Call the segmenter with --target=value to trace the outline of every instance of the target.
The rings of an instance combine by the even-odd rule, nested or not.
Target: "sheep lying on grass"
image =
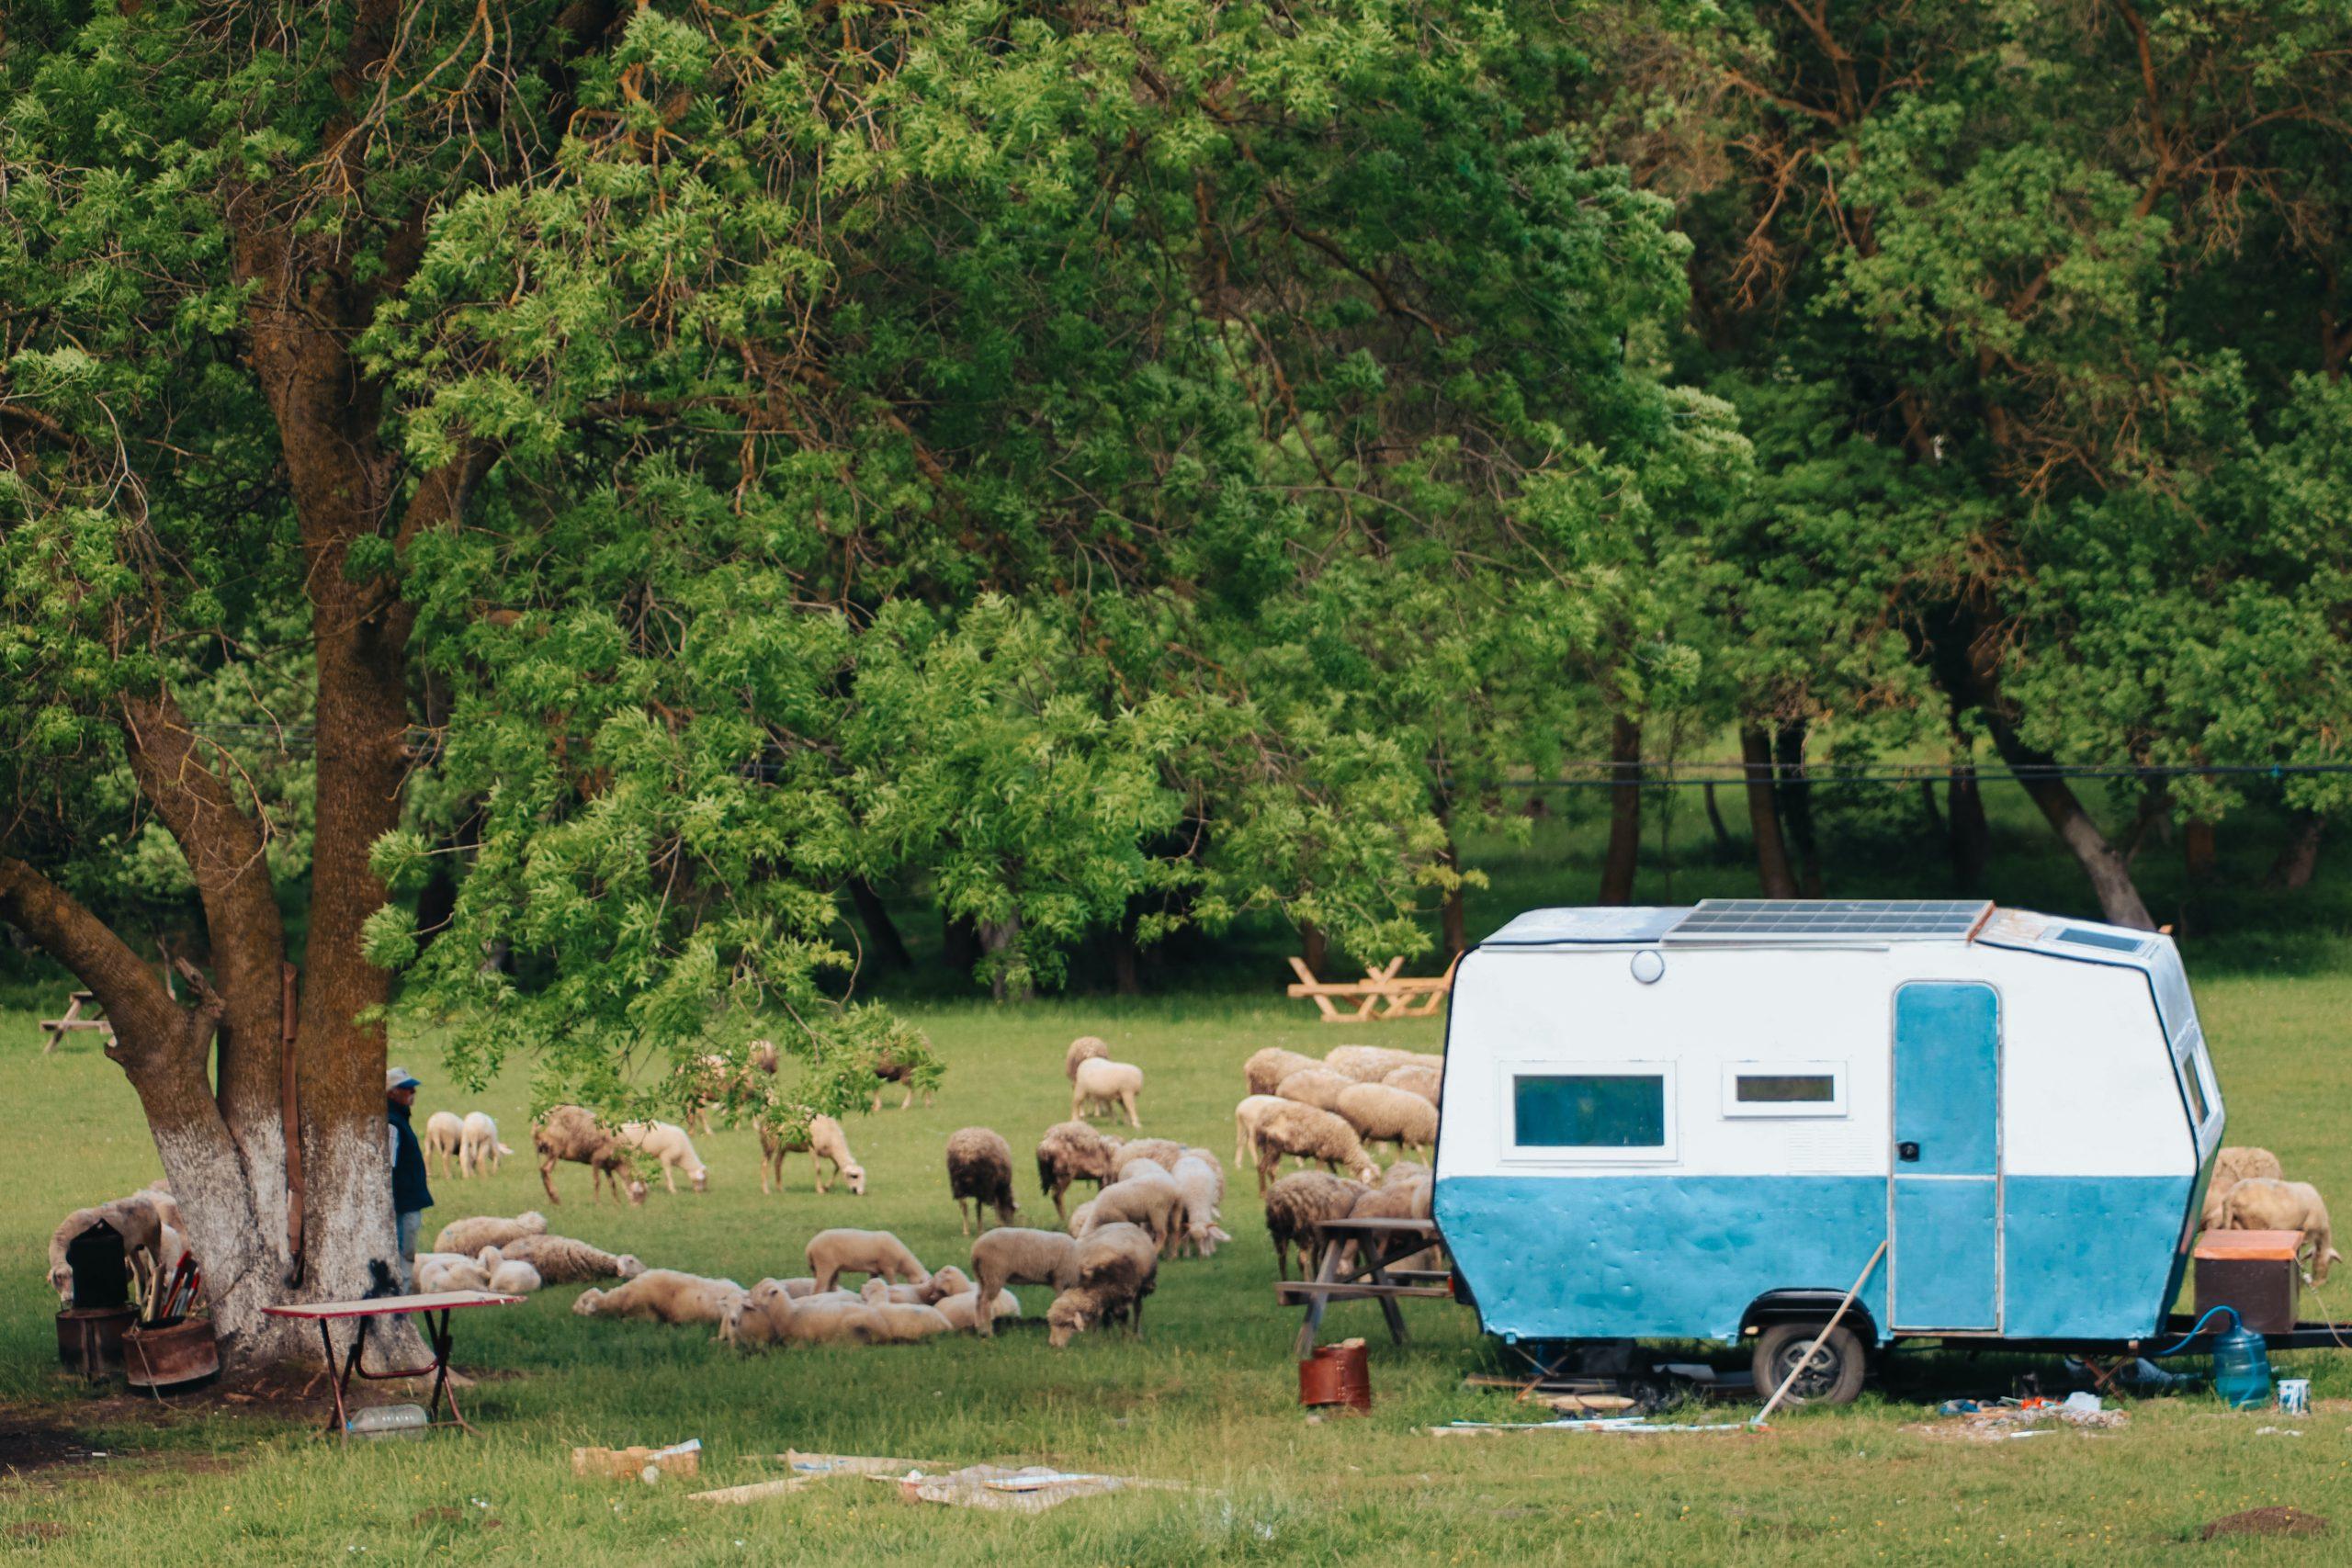
[[[582,1292],[571,1307],[576,1315],[651,1319],[671,1325],[695,1324],[722,1325],[747,1292],[733,1280],[704,1277],[670,1269],[650,1269],[609,1291],[592,1288]]]
[[[449,1176],[453,1161],[462,1167],[463,1119],[454,1111],[435,1111],[427,1117],[422,1142],[422,1150],[429,1168],[436,1156],[439,1161],[437,1174],[445,1179]]]
[[[763,1161],[762,1188],[763,1195],[769,1193],[771,1174],[777,1190],[783,1188],[785,1155],[805,1151],[810,1155],[815,1192],[821,1195],[828,1190],[823,1167],[830,1162],[837,1178],[845,1179],[853,1195],[864,1195],[866,1190],[866,1174],[851,1151],[842,1125],[831,1116],[807,1112],[806,1107],[786,1111],[773,1123],[763,1119],[759,1130]]]
[[[1140,1339],[1142,1302],[1156,1286],[1158,1250],[1148,1232],[1131,1224],[1105,1224],[1082,1238],[1069,1259],[1067,1282],[1048,1310],[1049,1343],[1055,1348],[1065,1348],[1077,1334],[1102,1325],[1126,1320]]]
[[[2227,1199],[2225,1221],[2228,1229],[2300,1231],[2299,1258],[2308,1253],[2310,1261],[2304,1265],[2306,1277],[2313,1284],[2324,1286],[2333,1263],[2341,1259],[2332,1244],[2332,1225],[2325,1203],[2312,1184],[2249,1177],[2234,1184]]]
[[[1074,1040],[1066,1051],[1065,1063],[1066,1077],[1074,1082],[1080,1063],[1091,1059],[1109,1059],[1110,1055],[1107,1043],[1097,1036],[1082,1035]]]
[[[676,1175],[684,1174],[694,1192],[700,1193],[707,1190],[707,1172],[684,1129],[677,1124],[658,1121],[650,1122],[627,1122],[618,1130],[623,1144],[655,1159],[659,1163],[667,1192],[676,1194]]]
[[[1008,1290],[995,1293],[989,1312],[984,1315],[980,1311],[981,1294],[976,1290],[940,1298],[934,1304],[937,1311],[956,1332],[991,1332],[982,1326],[983,1323],[992,1324],[995,1319],[1018,1319],[1022,1314],[1020,1303],[1012,1292]]]
[[[2284,1172],[2277,1155],[2260,1146],[2226,1146],[2219,1151],[2204,1201],[2200,1222],[2202,1229],[2216,1230],[2225,1228],[2227,1201],[2231,1191],[2239,1182],[2251,1179],[2283,1179]]]
[[[885,1330],[874,1313],[855,1298],[821,1302],[795,1298],[786,1291],[784,1280],[763,1279],[729,1308],[719,1326],[719,1338],[741,1348],[778,1343],[797,1344],[870,1344],[882,1337]]]
[[[1366,1184],[1313,1170],[1293,1173],[1276,1181],[1263,1192],[1266,1226],[1277,1258],[1278,1279],[1289,1279],[1289,1252],[1295,1247],[1299,1260],[1299,1278],[1306,1279],[1313,1272],[1311,1258],[1318,1223],[1347,1216],[1370,1189]]]
[[[500,1169],[503,1157],[512,1155],[514,1150],[500,1141],[496,1122],[485,1112],[474,1111],[466,1114],[462,1121],[459,1151],[460,1173],[469,1177],[487,1170],[493,1175]]]
[[[502,1259],[529,1263],[548,1284],[582,1283],[607,1279],[631,1280],[646,1272],[644,1265],[633,1255],[614,1255],[571,1237],[531,1234],[499,1246]]]
[[[413,1277],[416,1290],[422,1293],[489,1290],[491,1274],[500,1264],[496,1250],[486,1248],[481,1258],[422,1254],[416,1260]]]
[[[533,1140],[544,1189],[552,1204],[561,1202],[550,1180],[556,1164],[567,1162],[587,1165],[592,1172],[592,1203],[605,1182],[610,1181],[616,1204],[625,1195],[630,1205],[643,1205],[648,1190],[630,1168],[629,1150],[615,1130],[601,1125],[591,1111],[578,1105],[563,1105],[553,1108],[533,1129]]]
[[[1248,1092],[1254,1096],[1274,1096],[1282,1079],[1296,1072],[1321,1067],[1323,1064],[1314,1057],[1278,1047],[1267,1047],[1253,1054],[1245,1065],[1245,1077]]]
[[[1001,1227],[979,1236],[973,1245],[971,1259],[979,1294],[991,1302],[999,1300],[1010,1284],[1057,1285],[1064,1281],[1066,1269],[1077,1250],[1075,1237],[1056,1232],[1013,1227]],[[989,1317],[983,1314],[976,1325],[983,1336],[993,1334]]]
[[[1091,1059],[1081,1062],[1073,1079],[1070,1120],[1080,1120],[1098,1105],[1107,1111],[1114,1103],[1125,1111],[1131,1126],[1140,1128],[1137,1100],[1144,1087],[1144,1073],[1138,1066],[1102,1059]]]
[[[817,1293],[831,1291],[842,1273],[884,1277],[892,1282],[906,1280],[920,1283],[929,1280],[931,1273],[896,1236],[888,1232],[837,1228],[817,1233],[804,1249]]]
[[[501,1294],[528,1296],[542,1288],[543,1280],[537,1270],[529,1263],[517,1259],[502,1259],[491,1272],[487,1288]]]
[[[1367,1184],[1378,1181],[1379,1168],[1365,1152],[1353,1127],[1340,1116],[1294,1102],[1280,1101],[1258,1122],[1255,1150],[1261,1192],[1278,1171],[1281,1160],[1288,1156],[1320,1164],[1334,1171],[1343,1164]]]
[[[983,1232],[988,1227],[983,1207],[994,1207],[1000,1224],[1011,1224],[1019,1213],[1014,1197],[1011,1147],[1002,1136],[985,1127],[966,1127],[950,1135],[944,1151],[951,1194],[957,1203],[964,1234],[970,1235],[975,1217]]]
[[[1402,1089],[1374,1083],[1352,1085],[1340,1094],[1335,1110],[1355,1129],[1360,1138],[1368,1145],[1394,1145],[1399,1154],[1434,1150],[1440,1116],[1433,1102]]]
[[[1037,1145],[1036,1157],[1041,1192],[1054,1200],[1057,1215],[1066,1219],[1065,1193],[1075,1181],[1090,1181],[1100,1187],[1116,1179],[1120,1140],[1097,1132],[1081,1121],[1074,1120],[1051,1126]]]
[[[484,1216],[457,1220],[444,1226],[434,1242],[433,1251],[473,1256],[485,1247],[503,1248],[511,1242],[526,1236],[546,1234],[547,1223],[544,1215],[534,1210],[511,1218]]]
[[[1337,1113],[1339,1097],[1344,1090],[1357,1086],[1358,1080],[1318,1066],[1294,1074],[1283,1080],[1275,1091],[1280,1098]]]
[[[883,1340],[893,1343],[910,1343],[952,1331],[952,1324],[933,1305],[897,1302],[891,1298],[890,1288],[882,1279],[869,1278],[860,1293],[863,1303],[881,1320]]]

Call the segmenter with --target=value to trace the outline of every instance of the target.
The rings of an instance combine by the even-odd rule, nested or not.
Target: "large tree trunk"
[[[1641,726],[1634,720],[1621,714],[1612,719],[1610,756],[1611,788],[1611,827],[1598,900],[1601,905],[1623,905],[1632,902],[1638,863],[1641,810]]]
[[[864,877],[852,877],[847,886],[867,940],[867,953],[879,967],[899,972],[911,968],[911,955],[876,888]]]
[[[1786,816],[1787,834],[1795,852],[1799,882],[1804,897],[1823,897],[1826,886],[1820,864],[1812,807],[1811,784],[1806,771],[1805,756],[1808,725],[1802,719],[1781,728],[1775,741],[1778,777],[1777,795]]]
[[[2314,874],[2324,832],[2324,818],[2316,812],[2298,810],[2291,815],[2289,840],[2270,867],[2266,879],[2269,886],[2296,890],[2307,886]]]
[[[1949,849],[1954,886],[1972,893],[1983,886],[1989,858],[1990,828],[1983,806],[1977,773],[1973,764],[1955,762],[1951,768],[1948,787]]]
[[[1018,950],[1023,922],[1016,911],[1001,921],[982,920],[978,923],[978,944],[985,957],[1001,960]],[[1008,1000],[1025,1001],[1035,998],[1034,985],[1025,979],[1016,983],[1011,980],[1003,964],[1000,963],[990,975],[992,998],[1000,1002]]]
[[[1798,897],[1798,889],[1790,867],[1779,814],[1773,761],[1769,738],[1760,727],[1742,726],[1740,732],[1745,787],[1761,892],[1765,898],[1790,899]]]
[[[2125,860],[2086,811],[2066,781],[2045,771],[2054,765],[2054,757],[2026,745],[2006,719],[1987,709],[1987,726],[1998,751],[2082,868],[2098,897],[2104,918],[2111,923],[2145,930],[2154,930],[2154,923],[2137,890]]]
[[[1321,927],[1313,921],[1302,920],[1298,926],[1303,961],[1311,972],[1320,978],[1325,978],[1324,969],[1328,957],[1328,940]]]

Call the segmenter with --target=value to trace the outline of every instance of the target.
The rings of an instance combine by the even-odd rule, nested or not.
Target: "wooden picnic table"
[[[434,1384],[426,1409],[426,1425],[454,1425],[469,1433],[474,1431],[458,1408],[455,1390],[447,1385],[452,1312],[463,1308],[520,1304],[524,1297],[478,1291],[457,1291],[339,1302],[294,1303],[263,1308],[266,1314],[290,1319],[306,1319],[317,1322],[335,1400],[335,1430],[347,1442],[350,1424],[345,1392],[354,1374],[371,1381],[388,1381],[434,1375]],[[433,1361],[426,1367],[372,1373],[360,1370],[359,1363],[369,1324],[378,1316],[421,1315],[433,1350]],[[356,1318],[358,1323],[339,1376],[329,1325],[332,1322]],[[451,1413],[450,1422],[435,1422],[434,1417],[446,1393]]]
[[[40,1026],[48,1035],[42,1055],[46,1055],[54,1052],[65,1033],[79,1031],[100,1031],[109,1044],[115,1040],[115,1028],[111,1021],[99,1015],[102,1010],[96,1007],[94,992],[78,990],[70,994],[68,1009],[62,1018],[41,1021]],[[92,1006],[92,1014],[85,1018],[82,1011],[85,1004]]]
[[[1322,982],[1300,956],[1292,956],[1288,961],[1298,980],[1285,988],[1287,997],[1314,1000],[1323,1021],[1336,1023],[1380,1021],[1432,1016],[1451,993],[1454,965],[1437,976],[1400,976],[1403,957],[1396,955],[1385,966],[1367,966],[1363,980]],[[1337,1004],[1354,1003],[1352,1010]]]
[[[1305,1303],[1306,1310],[1296,1345],[1296,1358],[1303,1360],[1313,1355],[1324,1313],[1333,1300],[1379,1300],[1394,1343],[1404,1344],[1408,1337],[1397,1301],[1404,1298],[1453,1299],[1449,1269],[1409,1269],[1399,1267],[1407,1258],[1444,1243],[1433,1220],[1370,1217],[1335,1219],[1317,1224],[1318,1264],[1314,1280],[1277,1282],[1277,1300],[1283,1305]],[[1344,1261],[1351,1243],[1356,1250],[1352,1265]]]

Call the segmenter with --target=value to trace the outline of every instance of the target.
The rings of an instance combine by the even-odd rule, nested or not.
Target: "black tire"
[[[1813,1404],[1838,1405],[1850,1404],[1861,1392],[1867,1372],[1867,1353],[1858,1335],[1841,1324],[1828,1333],[1809,1369],[1798,1376],[1782,1402],[1784,1405]],[[1767,1401],[1822,1330],[1821,1323],[1786,1322],[1766,1325],[1758,1337],[1752,1363],[1758,1398]]]

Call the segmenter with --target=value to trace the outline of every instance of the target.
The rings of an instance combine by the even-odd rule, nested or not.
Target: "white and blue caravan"
[[[1909,1336],[2052,1344],[2141,1340],[2159,1331],[2177,1290],[2223,1123],[2222,1107],[2176,947],[2167,936],[1976,903],[1709,900],[1692,908],[1551,909],[1525,914],[1464,957],[1452,995],[1433,1211],[1486,1329],[1512,1340],[1803,1338],[1817,1329],[1884,1241],[1889,1247],[1849,1312],[1857,1351]],[[1815,1391],[1849,1398],[1861,1377],[1859,1354],[1845,1386]]]

